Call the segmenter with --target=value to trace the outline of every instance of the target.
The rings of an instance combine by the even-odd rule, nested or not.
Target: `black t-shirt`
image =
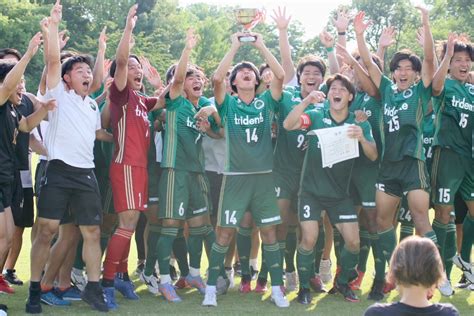
[[[19,122],[21,118],[21,114],[15,109],[9,101],[8,101],[0,107],[0,182],[9,182],[13,180],[15,161],[15,148]]]
[[[29,170],[29,163],[28,159],[29,151],[29,139],[30,133],[27,133],[19,131],[16,140],[16,166],[17,170]],[[21,102],[17,107],[16,105],[16,110],[22,115],[20,116],[26,117],[33,113],[34,111],[33,103],[27,96],[23,95]]]
[[[435,303],[430,306],[421,308],[415,307],[410,306],[400,302],[395,303],[383,304],[378,303],[371,306],[365,311],[364,315],[367,316],[415,316],[419,315],[432,316],[455,316],[460,315],[458,311],[453,305],[449,304],[445,304]]]

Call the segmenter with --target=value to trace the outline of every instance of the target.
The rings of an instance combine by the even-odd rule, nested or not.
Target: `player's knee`
[[[313,249],[315,245],[317,240],[316,239],[317,236],[314,234],[305,234],[303,233],[301,237],[301,240],[300,245],[305,249]]]
[[[84,240],[90,242],[99,242],[101,234],[100,227],[98,226],[85,226],[81,228],[81,229]]]
[[[357,237],[357,239],[352,238],[351,240],[346,240],[345,242],[345,246],[349,251],[354,252],[358,252],[360,249],[360,241]]]
[[[216,238],[217,243],[222,246],[226,246],[230,244],[234,235],[235,231],[234,229],[226,229],[228,228],[222,229],[222,228],[218,230],[218,232]]]

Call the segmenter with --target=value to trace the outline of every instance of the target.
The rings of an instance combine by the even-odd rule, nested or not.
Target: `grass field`
[[[361,303],[351,303],[344,301],[341,295],[315,294],[311,305],[304,306],[295,301],[296,292],[288,293],[291,304],[290,309],[279,309],[270,302],[270,294],[260,295],[255,293],[245,294],[240,294],[236,288],[232,289],[225,295],[218,298],[218,308],[201,307],[202,296],[194,290],[182,290],[178,293],[184,298],[182,303],[175,304],[166,302],[161,296],[156,297],[149,293],[136,276],[133,276],[139,294],[141,298],[139,301],[130,301],[123,298],[118,292],[117,295],[120,308],[112,314],[123,315],[144,315],[148,314],[185,315],[201,315],[212,314],[235,315],[251,314],[258,315],[275,315],[309,313],[316,315],[361,315],[367,307],[374,302],[366,300],[372,282],[373,264],[369,256],[368,270],[362,286],[362,290],[358,293],[361,298]],[[449,302],[456,306],[462,315],[474,315],[474,293],[466,290],[457,290],[455,295],[450,298],[441,297],[437,291],[432,301]],[[24,309],[28,286],[26,284],[20,287],[15,287],[16,291],[15,295],[0,295],[0,303],[6,303],[9,307],[9,315],[20,315],[24,313]],[[64,308],[43,306],[43,313],[49,315],[96,315],[84,302],[73,302],[73,306]],[[24,245],[18,262],[17,269],[20,278],[25,281],[29,276],[29,253],[30,245],[29,230],[25,232]],[[129,272],[135,271],[136,250],[133,245],[130,256],[130,263]],[[452,276],[454,283],[458,281],[461,275],[459,270],[454,266]],[[386,300],[387,302],[398,300],[398,294],[394,290]],[[207,262],[204,254],[202,263],[203,271],[207,266]],[[240,278],[236,278],[236,284],[240,283]]]

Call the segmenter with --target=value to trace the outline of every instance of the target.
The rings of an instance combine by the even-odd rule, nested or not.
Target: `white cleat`
[[[288,300],[282,290],[280,286],[272,286],[272,288],[271,301],[274,302],[276,306],[282,308],[286,308],[290,306],[290,304]]]
[[[216,293],[215,289],[214,291],[210,290],[206,287],[206,290],[204,298],[202,304],[202,306],[215,307],[217,307],[217,302]]]
[[[332,264],[331,260],[329,259],[326,260],[322,259],[321,258],[320,265],[320,275],[321,279],[325,284],[331,282],[333,279],[331,270]]]
[[[149,292],[153,294],[153,295],[157,295],[159,292],[159,281],[157,277],[152,274],[151,276],[146,276],[144,272],[145,271],[142,271],[139,277],[142,282],[147,286]]]
[[[469,263],[463,260],[459,255],[455,255],[452,260],[455,265],[463,271],[464,275],[466,278],[470,283],[474,283],[474,273],[473,269],[472,264]]]
[[[438,289],[442,295],[448,297],[453,295],[454,293],[451,283],[448,279],[445,279],[440,285],[439,283]]]
[[[298,282],[297,278],[297,274],[296,271],[292,272],[286,272],[285,275],[286,273],[285,287],[288,292],[296,291]]]

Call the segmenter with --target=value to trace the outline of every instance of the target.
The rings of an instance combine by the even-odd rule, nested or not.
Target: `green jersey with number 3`
[[[250,104],[247,104],[237,97],[226,94],[225,98],[222,104],[217,106],[225,131],[226,145],[226,158],[224,170],[224,174],[246,174],[271,172],[273,167],[273,152],[271,134],[271,127],[275,111],[278,109],[278,101],[273,100],[271,93],[268,89],[260,95],[255,97]]]
[[[474,158],[473,135],[474,123],[474,85],[447,78],[442,93],[438,96],[434,98],[434,108],[436,113],[434,146],[439,146],[449,148],[458,154],[468,158]]]
[[[431,99],[431,86],[425,88],[422,79],[404,91],[398,91],[397,87],[387,76],[382,76],[379,88],[383,106],[383,127],[382,142],[383,146],[382,159],[386,161],[401,161],[405,155],[421,160],[425,160],[423,149],[423,119]]]
[[[327,199],[341,199],[349,197],[349,188],[351,181],[352,170],[355,159],[351,159],[340,162],[329,167],[322,168],[322,156],[318,137],[315,135],[307,135],[308,141],[308,148],[304,160],[300,186],[300,190],[314,194],[315,196]],[[367,121],[361,122],[356,122],[354,113],[350,113],[346,119],[338,123],[332,119],[329,108],[321,110],[311,110],[304,113],[309,116],[311,124],[308,130],[320,129],[340,126],[354,124],[358,125],[362,128],[364,136],[368,141],[374,141],[370,125]]]

